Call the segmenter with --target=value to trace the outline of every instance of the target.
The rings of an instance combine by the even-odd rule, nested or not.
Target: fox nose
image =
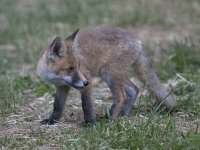
[[[84,86],[86,86],[90,83],[86,80],[83,82]]]

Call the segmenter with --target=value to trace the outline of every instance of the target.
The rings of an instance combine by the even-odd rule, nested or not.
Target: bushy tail
[[[133,65],[134,69],[135,72],[136,70],[137,76],[144,84],[155,96],[157,100],[157,101],[162,102],[163,106],[164,104],[170,111],[175,105],[175,101],[172,95],[169,94],[165,88],[161,85],[159,80],[157,76],[153,70],[152,69],[151,65],[150,65],[148,60],[144,53],[143,53]]]

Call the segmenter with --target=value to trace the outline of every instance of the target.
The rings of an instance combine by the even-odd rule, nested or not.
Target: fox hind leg
[[[126,95],[123,87],[119,88],[116,88],[111,86],[111,91],[113,95],[113,103],[110,110],[110,114],[111,118],[109,119],[113,120],[116,119],[119,115],[121,111],[124,104],[125,98],[126,100]]]
[[[105,82],[106,82],[112,93],[113,103],[109,112],[110,112],[110,119],[112,120],[116,119],[119,115],[121,111],[124,104],[124,102],[126,98],[126,94],[125,90],[123,86],[123,77],[109,74],[105,69],[101,69],[100,71],[100,75]]]
[[[128,78],[124,84],[124,87],[127,97],[125,101],[124,105],[121,111],[120,115],[123,116],[128,114],[136,100],[137,96],[139,92],[138,88],[137,88]]]

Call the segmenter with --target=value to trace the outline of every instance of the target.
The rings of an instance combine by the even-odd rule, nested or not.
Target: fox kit
[[[112,93],[113,103],[110,109],[110,119],[113,120],[120,116],[128,114],[136,99],[139,91],[137,87],[129,80],[127,75],[129,70],[133,70],[138,78],[147,86],[149,90],[153,92],[157,100],[163,104],[169,109],[173,109],[175,102],[173,98],[161,84],[158,78],[152,69],[149,63],[144,50],[143,42],[132,35],[124,29],[118,27],[108,26],[102,26],[81,31],[77,30],[72,34],[66,38],[56,37],[52,43],[42,51],[37,67],[37,72],[40,77],[54,84],[56,88],[55,98],[53,112],[49,118],[42,121],[43,124],[54,124],[60,119],[66,100],[68,94],[71,87],[80,90],[82,103],[82,107],[84,114],[85,123],[95,123],[95,115],[91,90],[92,89],[91,78],[93,76],[99,76],[106,82]]]

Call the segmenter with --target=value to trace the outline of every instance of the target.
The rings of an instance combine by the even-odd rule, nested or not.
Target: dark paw
[[[46,124],[51,125],[55,124],[53,123],[58,123],[58,121],[53,119],[45,119],[40,122],[40,123],[44,125]]]
[[[122,110],[119,115],[120,116],[125,116],[129,113],[126,111]]]
[[[97,120],[93,119],[91,120],[86,120],[81,124],[85,127],[86,127],[90,126],[95,125],[96,121]]]

